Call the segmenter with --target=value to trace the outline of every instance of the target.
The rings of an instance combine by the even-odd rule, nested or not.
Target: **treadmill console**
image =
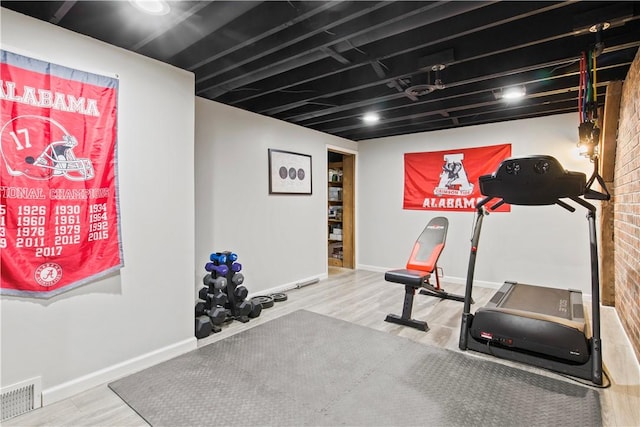
[[[580,172],[566,171],[555,157],[545,155],[539,155],[525,157],[505,159],[493,174],[480,176],[479,180],[480,190],[483,195],[501,199],[507,203],[515,205],[554,205],[559,198],[577,197],[583,195],[586,189],[586,175]]]

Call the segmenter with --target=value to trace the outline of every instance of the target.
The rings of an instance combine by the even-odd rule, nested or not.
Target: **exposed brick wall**
[[[614,252],[615,274],[615,305],[620,319],[634,348],[637,359],[640,361],[640,50],[639,50],[624,82],[622,92],[615,164],[614,189]]]

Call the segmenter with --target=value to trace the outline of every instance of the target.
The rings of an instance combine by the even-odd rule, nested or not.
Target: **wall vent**
[[[0,391],[1,408],[0,413],[0,422],[28,412],[37,408],[41,407],[41,378],[37,377],[17,384],[2,388]]]

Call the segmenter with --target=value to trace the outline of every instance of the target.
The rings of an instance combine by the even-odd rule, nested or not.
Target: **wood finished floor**
[[[404,292],[403,286],[385,282],[383,273],[358,270],[331,269],[329,278],[316,284],[288,292],[288,300],[263,311],[261,316],[245,324],[233,322],[223,327],[223,331],[199,341],[198,346],[208,345],[242,331],[299,309],[304,309],[407,338],[421,343],[438,346],[457,351],[460,316],[463,303],[416,295],[413,317],[428,322],[430,329],[427,333],[382,321],[388,313],[401,314]],[[604,307],[602,314],[603,347],[605,368],[612,382],[612,387],[600,391],[604,426],[640,426],[640,369],[613,309]],[[3,426],[147,426],[146,422],[141,418],[104,384],[75,396],[3,422]],[[553,373],[471,352],[467,352],[470,356],[485,358],[554,377],[561,378]],[[484,305],[494,293],[493,289],[475,288],[473,296],[476,302],[474,309]],[[444,288],[451,293],[463,293],[463,286],[442,284]]]

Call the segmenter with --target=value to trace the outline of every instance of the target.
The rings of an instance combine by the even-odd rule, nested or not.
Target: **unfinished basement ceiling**
[[[553,2],[435,1],[169,1],[170,11],[165,15],[147,15],[127,1],[3,1],[1,6],[193,72],[196,82],[194,95],[341,137],[358,140],[574,112],[578,126],[579,59],[583,51],[590,51],[600,41],[601,52],[597,57],[597,102],[603,105],[607,83],[624,79],[640,45],[640,2]],[[503,91],[512,86],[524,87],[527,95],[517,102],[499,98]],[[362,115],[375,111],[381,118],[375,125],[364,125]]]

